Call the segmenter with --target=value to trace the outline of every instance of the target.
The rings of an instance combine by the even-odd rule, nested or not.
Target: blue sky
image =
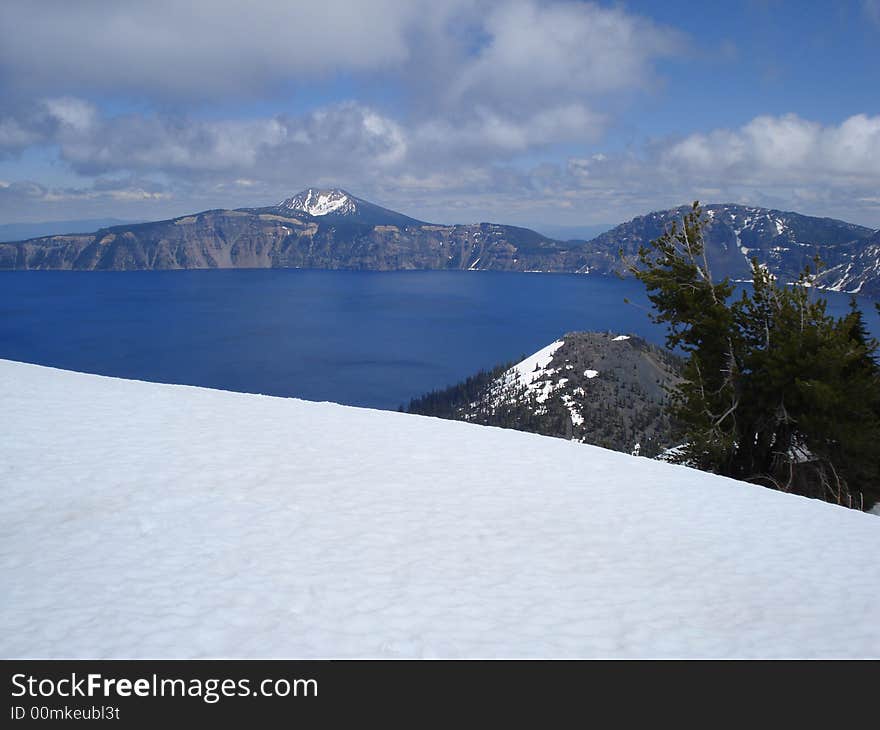
[[[691,201],[748,203],[832,216],[880,228],[880,0],[840,2],[655,2],[597,3],[560,0],[392,0],[303,2],[209,0],[104,3],[6,0],[0,7],[0,223],[101,217],[151,219],[211,208],[269,204],[311,185],[334,185],[412,215],[440,222],[492,220],[542,227],[615,223],[641,213]]]

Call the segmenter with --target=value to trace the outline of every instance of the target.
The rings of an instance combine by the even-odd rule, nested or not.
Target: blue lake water
[[[0,357],[113,376],[337,402],[391,409],[422,393],[457,381],[481,369],[531,353],[571,330],[600,330],[638,334],[662,344],[664,331],[649,322],[647,301],[639,282],[602,277],[481,272],[371,272],[284,270],[157,271],[153,272],[0,272]],[[862,303],[872,332],[880,335],[880,319],[869,302]],[[832,310],[843,313],[848,297],[831,295]]]

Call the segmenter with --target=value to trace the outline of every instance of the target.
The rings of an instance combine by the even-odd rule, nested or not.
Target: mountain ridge
[[[305,214],[327,223],[353,223],[373,225],[420,226],[429,224],[357,197],[341,188],[308,188],[270,208],[280,214],[291,212],[295,214]]]
[[[613,275],[628,275],[618,253],[633,257],[640,246],[659,236],[687,208],[679,207],[638,216],[588,241],[552,239],[528,228],[494,223],[440,225],[424,222],[358,198],[340,188],[309,188],[275,205],[259,208],[213,209],[160,221],[107,227],[88,234],[59,234],[0,244],[0,269],[39,269],[114,270],[212,268],[307,268],[381,270],[439,269],[556,272]],[[750,259],[754,256],[784,281],[792,281],[818,255],[826,265],[816,282],[822,288],[880,298],[880,231],[839,220],[738,204],[705,205],[707,249],[715,276],[750,281]]]
[[[608,332],[571,332],[517,363],[499,366],[477,374],[460,383],[413,399],[405,410],[410,413],[529,432],[595,445],[621,452],[653,457],[676,445],[674,425],[667,411],[668,391],[680,382],[683,360],[669,351],[651,344],[639,337]]]
[[[714,275],[720,277],[727,276],[735,280],[751,280],[750,261],[752,255],[785,280],[794,280],[806,264],[810,264],[815,255],[819,255],[829,268],[840,264],[844,248],[875,235],[872,229],[836,219],[815,217],[794,212],[728,203],[702,205],[705,221],[704,235]],[[623,250],[624,255],[634,258],[640,246],[660,236],[674,220],[679,220],[690,206],[680,206],[672,209],[655,211],[634,218],[589,241],[595,255],[601,257],[599,266],[620,271],[624,268],[618,258],[618,250]]]

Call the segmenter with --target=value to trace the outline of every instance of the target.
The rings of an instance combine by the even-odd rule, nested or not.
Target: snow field
[[[0,404],[5,436],[0,442],[0,657],[752,657],[880,656],[880,520],[871,516],[680,467],[550,438],[450,421],[329,404],[120,380],[0,360]]]

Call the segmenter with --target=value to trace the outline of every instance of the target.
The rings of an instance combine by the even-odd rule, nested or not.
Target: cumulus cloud
[[[70,185],[52,187],[9,181],[0,185],[8,212],[25,203],[82,209],[104,205],[103,214],[119,214],[114,205],[144,205],[140,218],[164,204],[176,213],[206,207],[266,204],[308,185],[339,185],[415,215],[437,220],[492,218],[524,223],[547,219],[563,222],[608,222],[696,198],[801,207],[806,212],[851,213],[856,223],[880,219],[880,117],[858,114],[828,125],[794,115],[758,116],[743,126],[637,143],[626,149],[560,159],[560,148],[599,150],[616,114],[633,94],[658,87],[658,62],[688,52],[694,44],[677,31],[616,5],[560,0],[402,0],[297,2],[210,0],[103,3],[45,0],[36,14],[32,1],[8,0],[0,4],[0,160],[39,147],[51,166],[52,180],[67,177]],[[285,113],[287,96],[341,78],[339,88],[297,101],[298,113]],[[370,101],[339,92],[343,89],[380,88]],[[3,167],[3,177],[26,167],[27,158]],[[864,0],[865,13],[875,12],[876,0]]]
[[[18,107],[14,113],[0,114],[0,159],[17,154],[28,147],[45,143],[53,138],[57,130],[58,120],[53,118],[44,103],[37,104],[31,103]]]
[[[475,103],[490,103],[497,108],[507,108],[525,103],[545,102],[567,96],[587,96],[647,85],[653,80],[652,61],[680,50],[681,38],[677,32],[615,7],[606,8],[590,3],[572,3],[560,2],[541,5],[533,0],[518,0],[497,5],[486,18],[483,30],[488,39],[476,56],[465,64],[446,92],[454,99],[463,98]]]
[[[480,155],[513,153],[551,144],[595,141],[608,126],[608,116],[596,108],[607,95],[647,86],[655,79],[653,65],[658,59],[682,52],[682,36],[678,32],[616,7],[608,8],[592,3],[517,1],[487,4],[475,33],[475,49],[452,60],[446,58],[441,73],[432,76],[430,103],[424,106],[419,136],[450,154]]]
[[[328,0],[318,12],[314,3],[271,4],[218,2],[160,5],[83,3],[74,13],[69,3],[50,4],[53,23],[35,22],[32,5],[12,0],[0,8],[0,65],[8,83],[26,83],[33,88],[63,88],[66,93],[0,110],[0,153],[42,144],[58,144],[62,157],[80,174],[153,169],[191,174],[225,170],[250,171],[265,158],[333,178],[342,160],[384,168],[404,162],[424,166],[499,161],[546,146],[597,141],[611,120],[597,108],[602,95],[643,86],[653,78],[652,62],[675,51],[680,41],[676,32],[617,8],[604,8],[592,3],[468,0],[437,4],[413,0],[380,0],[379,5]],[[379,70],[406,90],[395,116],[362,102],[335,103],[295,116],[231,120],[201,119],[180,97],[200,97],[205,90],[228,95],[275,80],[310,83],[316,74],[366,69]],[[162,112],[105,116],[83,96],[71,96],[70,88],[131,90],[156,99],[170,93],[176,102]],[[243,78],[259,68],[260,80]]]
[[[460,177],[451,171],[398,178],[386,189],[392,198],[413,200],[424,209],[436,211],[455,210],[465,219],[490,216],[504,221],[536,225],[544,220],[561,224],[612,223],[654,210],[685,204],[697,198],[705,202],[736,202],[837,217],[877,228],[880,219],[880,117],[857,114],[834,124],[823,124],[793,115],[759,116],[737,129],[718,129],[675,138],[656,139],[629,150],[569,158],[562,163],[542,163],[526,169],[489,163],[476,168],[462,164]]]
[[[403,162],[407,149],[406,133],[397,122],[368,107],[354,103],[343,103],[317,109],[300,116],[278,116],[245,120],[201,120],[179,115],[141,114],[103,116],[95,106],[81,99],[66,97],[45,100],[20,118],[12,115],[0,118],[0,145],[10,150],[38,143],[56,145],[61,158],[81,175],[96,175],[121,171],[158,172],[188,176],[223,173],[272,175],[272,171],[290,164],[304,171],[328,165],[338,170],[346,160],[383,167]]]
[[[449,130],[462,130],[462,151],[470,153],[478,146],[514,151],[555,142],[594,140],[607,120],[595,107],[602,95],[645,86],[654,78],[653,62],[682,49],[679,33],[621,9],[564,0],[449,0],[440,4],[425,0],[295,2],[210,0],[100,3],[47,0],[39,17],[27,0],[9,0],[0,6],[0,84],[20,94],[40,92],[43,97],[121,93],[186,108],[212,101],[316,88],[339,74],[370,75],[400,88],[409,119],[420,122],[424,133],[450,152]],[[18,144],[24,140],[18,128],[4,132]]]
[[[698,198],[716,202],[743,202],[845,217],[872,226],[880,217],[880,116],[854,115],[836,124],[825,125],[793,115],[757,117],[741,127],[696,133],[677,139],[657,139],[629,151],[570,158],[562,164],[542,163],[530,168],[515,164],[515,156],[543,140],[555,141],[582,134],[585,127],[600,131],[603,121],[582,107],[544,109],[516,123],[502,117],[483,117],[457,128],[446,121],[400,120],[355,102],[330,105],[296,116],[278,116],[247,120],[204,120],[162,115],[102,117],[96,106],[68,97],[44,101],[39,112],[29,112],[44,138],[79,175],[110,179],[84,191],[29,192],[29,200],[57,203],[76,200],[168,201],[172,191],[194,208],[267,204],[308,185],[343,185],[367,197],[434,220],[452,221],[491,217],[527,224],[546,219],[570,222],[608,222]],[[16,118],[0,118],[0,130],[14,130],[8,140],[22,134]],[[137,176],[138,184],[117,185],[118,176]],[[153,190],[144,181],[158,178],[169,182]]]
[[[154,181],[125,178],[121,179],[99,179],[88,185],[77,187],[46,186],[32,181],[0,182],[0,216],[9,219],[14,215],[17,220],[47,220],[61,216],[66,212],[75,211],[77,217],[100,216],[108,210],[122,216],[136,218],[147,212],[164,210],[174,198],[173,193]]]
[[[680,139],[656,139],[636,151],[571,159],[539,177],[544,188],[538,199],[579,201],[579,207],[606,212],[605,220],[618,220],[651,210],[681,204],[697,198],[709,202],[736,202],[793,209],[812,214],[838,216],[876,228],[880,219],[880,201],[874,192],[880,187],[880,116],[854,115],[836,124],[825,125],[790,114],[775,117],[759,116],[737,129],[720,129],[692,134]]]
[[[790,114],[779,117],[759,116],[737,130],[723,129],[691,135],[668,148],[660,156],[661,166],[692,177],[713,178],[743,183],[770,184],[796,181],[800,183],[823,180],[880,182],[880,116],[855,115],[836,125],[825,126]]]
[[[0,113],[0,154],[14,154],[34,145],[55,143],[67,133],[88,133],[95,125],[99,115],[96,108],[91,104],[81,99],[70,97],[57,97],[24,104],[5,114]]]
[[[45,100],[21,119],[14,116],[0,117],[0,147],[19,149],[38,143],[57,145],[60,157],[82,176],[122,171],[159,172],[197,177],[225,171],[275,180],[290,169],[321,176],[346,175],[365,166],[378,172],[405,165],[428,169],[462,159],[487,162],[512,154],[524,152],[538,145],[597,137],[606,120],[578,103],[537,110],[517,121],[482,109],[458,126],[445,119],[412,120],[408,126],[373,108],[352,101],[318,108],[298,116],[283,115],[245,120],[202,120],[181,115],[135,114],[104,117],[95,106],[81,99],[67,97]]]
[[[8,117],[0,120],[0,154],[19,151],[31,145],[44,141],[44,136],[40,130],[15,118]]]
[[[578,103],[570,103],[543,108],[539,106],[515,115],[504,114],[486,106],[475,106],[467,114],[451,118],[427,119],[413,128],[412,134],[416,142],[416,150],[434,159],[438,158],[438,152],[468,159],[494,159],[524,152],[537,147],[574,141],[596,141],[607,126],[607,118]]]
[[[368,3],[343,0],[240,1],[236,0],[118,0],[110,4],[99,0],[42,0],[36,13],[33,0],[4,0],[0,7],[0,78],[7,87],[34,90],[44,95],[118,91],[182,101],[261,92],[277,83],[298,86],[323,81],[337,73],[394,72],[417,68],[420,79],[430,76],[432,89],[445,80],[444,99],[475,98],[503,105],[514,98],[604,92],[648,83],[653,59],[676,51],[681,41],[675,32],[617,7],[563,0],[443,0],[372,0]]]

